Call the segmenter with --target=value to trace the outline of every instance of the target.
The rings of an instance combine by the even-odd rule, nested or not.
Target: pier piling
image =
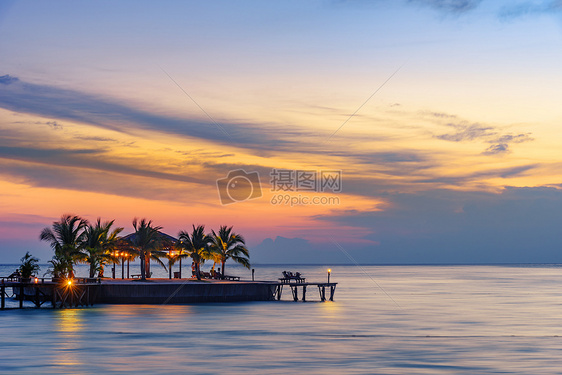
[[[326,301],[326,289],[329,288],[330,290],[329,300],[333,302],[336,287],[337,283],[304,283],[282,283],[277,286],[276,296],[278,301],[281,297],[281,291],[283,285],[287,285],[291,287],[292,296],[294,301],[299,301],[298,294],[298,288],[302,286],[302,301],[306,303],[306,294],[308,286],[317,286],[319,290],[319,295],[322,302]]]
[[[3,311],[5,308],[5,296],[6,298],[5,291],[5,286],[4,281],[3,279],[1,285],[0,289],[1,297],[0,296],[1,302],[0,307]]]

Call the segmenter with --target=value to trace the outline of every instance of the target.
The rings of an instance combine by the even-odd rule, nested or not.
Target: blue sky
[[[350,262],[346,252],[360,263],[463,263],[562,262],[562,239],[558,233],[562,200],[561,120],[562,4],[558,1],[357,1],[265,2],[261,1],[165,2],[132,1],[66,2],[5,1],[0,7],[0,262],[15,262],[29,249],[44,261],[51,257],[49,246],[38,241],[39,231],[65,213],[114,220],[129,233],[133,217],[148,217],[172,235],[199,222],[212,229],[227,223],[246,236],[255,262]],[[343,189],[336,204],[273,205],[270,170],[342,170]],[[222,206],[215,182],[237,169],[259,172],[264,197]],[[309,196],[326,197],[326,193],[317,192]]]

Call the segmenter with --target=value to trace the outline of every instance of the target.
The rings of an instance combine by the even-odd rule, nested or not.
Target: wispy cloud
[[[562,12],[562,0],[544,0],[542,1],[525,1],[507,5],[501,8],[499,15],[501,19],[512,19],[530,15],[551,14]]]
[[[530,16],[548,14],[556,14],[562,12],[562,0],[543,0],[525,1],[513,2],[507,5],[500,6],[496,8],[497,12],[497,17],[501,20],[507,20]],[[480,0],[407,0],[408,3],[431,8],[447,15],[459,16],[470,12],[476,9],[484,1]]]
[[[84,141],[104,142],[118,142],[117,140],[109,137],[91,136],[85,136],[77,135],[79,136],[74,136],[74,139]]]
[[[148,170],[130,168],[126,166],[116,166],[108,165],[104,168],[103,163],[94,166],[89,163],[90,167],[83,167],[76,161],[71,162],[72,166],[61,163],[52,163],[53,158],[48,159],[46,163],[31,162],[17,158],[4,158],[0,164],[0,176],[9,181],[36,187],[72,190],[154,200],[166,200],[184,204],[195,200],[199,201],[205,193],[203,189],[194,188],[194,186],[201,186],[201,179],[194,184],[189,177],[163,173],[159,173]],[[212,181],[210,179],[203,184],[210,185]]]
[[[14,83],[19,81],[20,80],[16,77],[13,77],[9,75],[2,75],[4,76],[0,76],[0,84],[7,85]]]
[[[112,100],[74,90],[64,89],[52,86],[27,83],[6,74],[2,79],[4,84],[0,85],[0,107],[12,111],[39,115],[44,117],[85,123],[124,133],[128,133],[135,129],[146,129],[209,140],[214,142],[243,147],[250,145],[252,148],[265,150],[280,149],[291,149],[296,143],[295,138],[287,128],[273,124],[231,123],[221,122],[229,134],[225,133],[203,121],[195,119],[173,117],[147,112],[129,105]],[[55,121],[51,125],[55,128],[59,123]]]
[[[462,14],[470,11],[476,8],[481,2],[481,0],[408,0],[409,3],[422,5],[427,6],[440,11],[452,14]]]
[[[56,121],[50,121],[45,123],[50,126],[52,128],[56,130],[64,129],[63,128],[63,126]]]
[[[96,170],[102,172],[110,172],[125,175],[154,178],[162,180],[201,184],[208,184],[212,178],[202,178],[189,175],[169,173],[154,170],[148,167],[121,164],[117,161],[109,160],[105,149],[48,149],[33,147],[20,147],[0,146],[0,159],[4,159],[15,160],[30,163],[37,165],[46,165],[56,167],[68,167],[89,170]]]
[[[531,137],[531,133],[521,133],[517,134],[503,133],[500,128],[489,125],[485,125],[478,123],[470,123],[466,121],[460,121],[456,122],[449,122],[445,125],[456,130],[455,132],[435,135],[435,138],[452,142],[456,142],[479,141],[492,144],[481,154],[488,155],[495,155],[504,154],[510,152],[509,147],[511,143],[518,143],[529,142],[535,140]],[[440,119],[458,119],[453,115],[448,115],[441,113],[430,113],[431,116]]]
[[[503,135],[496,139],[497,140],[493,140],[490,142],[509,143],[521,143],[530,141],[535,140],[529,135],[532,133],[525,133],[516,135],[509,134]]]
[[[397,123],[398,136],[391,132],[375,133],[366,128],[366,133],[359,132],[342,135],[341,140],[329,145],[318,145],[318,131],[313,128],[285,127],[273,124],[245,124],[222,122],[232,136],[226,137],[214,127],[189,119],[175,118],[147,112],[104,98],[71,90],[17,81],[10,85],[0,85],[0,106],[21,113],[37,114],[49,120],[29,120],[28,126],[15,126],[13,122],[1,126],[0,159],[18,162],[17,168],[13,162],[4,168],[4,173],[21,181],[28,181],[35,186],[75,187],[108,193],[140,196],[144,190],[137,184],[136,189],[126,189],[121,181],[136,179],[153,180],[145,186],[154,186],[159,181],[170,191],[177,192],[172,182],[177,182],[181,186],[214,186],[216,179],[226,176],[229,170],[242,168],[249,171],[258,171],[266,181],[272,168],[286,167],[285,162],[311,163],[316,169],[324,166],[346,170],[346,193],[363,197],[374,197],[393,191],[472,183],[495,176],[513,176],[509,170],[491,170],[457,176],[443,175],[447,163],[437,149],[425,147],[423,143],[430,136],[449,142],[487,142],[486,155],[501,155],[509,152],[509,145],[532,140],[529,133],[507,133],[498,127],[464,120],[455,115],[437,111],[423,113],[392,110],[392,123]],[[143,129],[172,134],[178,142],[173,144],[152,143],[148,150],[142,139]],[[411,144],[412,131],[404,133],[401,119],[419,118],[431,121],[431,130],[414,127],[418,141]],[[86,172],[97,175],[111,174],[111,183],[87,183]],[[101,129],[93,135],[79,126],[61,126],[67,119],[69,123],[83,122]],[[176,193],[156,192],[146,187],[147,197],[172,196]],[[53,180],[40,171],[46,167],[55,168]],[[434,126],[446,126],[450,131],[434,135]],[[48,126],[56,131],[34,129],[33,125]],[[206,140],[204,147],[198,145],[197,138]],[[28,139],[41,139],[37,144],[29,144]],[[362,141],[368,141],[369,147],[360,147]],[[405,143],[401,143],[402,134],[407,134]],[[103,129],[117,130],[120,135]],[[381,121],[368,118],[365,122]]]
[[[447,125],[456,129],[456,132],[447,134],[437,135],[436,138],[440,139],[454,142],[471,141],[477,139],[488,138],[497,134],[493,129],[493,127],[488,126],[484,126],[480,124],[476,124],[460,123],[459,124],[451,123],[447,124]]]
[[[503,154],[509,152],[509,145],[505,143],[498,143],[500,144],[496,144],[492,145],[485,150],[482,154],[487,155],[492,155]]]
[[[530,164],[526,165],[523,165],[512,167],[489,169],[481,171],[466,173],[466,174],[442,176],[421,179],[417,180],[417,183],[430,184],[440,186],[438,185],[466,186],[469,184],[478,182],[488,178],[496,178],[498,177],[506,179],[523,175],[524,173],[537,168],[541,165],[538,164]]]

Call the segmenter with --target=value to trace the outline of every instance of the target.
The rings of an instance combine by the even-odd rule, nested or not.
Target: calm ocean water
[[[284,301],[218,304],[172,305],[99,305],[92,308],[53,310],[48,308],[0,311],[0,374],[121,374],[128,373],[165,374],[389,374],[562,374],[562,266],[361,266],[332,266],[332,281],[339,282],[334,302],[291,302],[289,289],[284,291]],[[282,270],[300,271],[311,281],[326,280],[326,266],[256,266],[256,279],[278,279]],[[231,266],[228,273],[250,278],[249,271]],[[0,275],[10,274],[15,266],[0,266]],[[316,290],[309,290],[311,300],[319,301]]]

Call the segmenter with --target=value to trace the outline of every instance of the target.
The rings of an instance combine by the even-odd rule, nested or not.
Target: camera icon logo
[[[262,197],[262,193],[259,175],[256,171],[247,173],[244,169],[230,170],[226,177],[216,180],[219,197],[222,205],[226,205]]]

